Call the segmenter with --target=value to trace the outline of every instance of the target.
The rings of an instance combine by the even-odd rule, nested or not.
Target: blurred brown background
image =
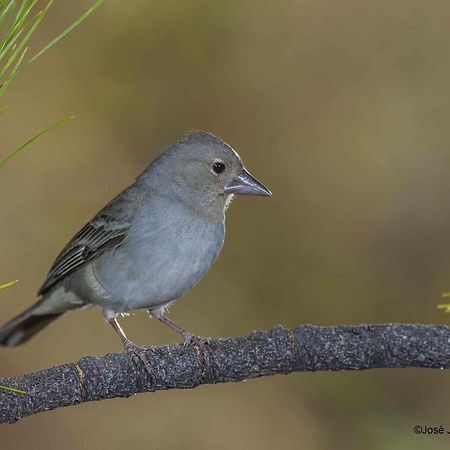
[[[346,1],[132,1],[109,0],[90,18],[16,80],[5,100],[11,107],[0,122],[1,156],[53,121],[73,113],[78,118],[45,136],[0,170],[1,282],[19,278],[21,283],[0,293],[0,313],[2,322],[30,304],[57,252],[94,213],[130,182],[165,146],[193,128],[212,131],[237,148],[249,169],[275,193],[272,199],[238,198],[228,213],[226,245],[219,259],[203,281],[171,309],[171,317],[192,331],[209,336],[237,335],[276,325],[400,322],[448,323],[450,318],[436,309],[441,293],[450,290],[450,6],[447,1],[385,0],[376,2]],[[450,390],[448,372],[427,370],[378,370],[356,373],[315,373],[273,377],[236,384],[207,386],[190,391],[171,391],[97,403],[41,414],[0,430],[1,449],[123,449],[327,449],[336,446],[349,449],[448,449],[448,436],[414,436],[412,429],[415,423],[450,427]],[[119,340],[103,321],[100,309],[71,313],[27,345],[16,349],[0,349],[0,372],[6,376],[122,349]],[[56,1],[34,40],[31,50],[40,48],[89,7],[93,0],[74,1]],[[178,339],[174,333],[140,312],[121,321],[132,339],[139,343],[168,343]]]

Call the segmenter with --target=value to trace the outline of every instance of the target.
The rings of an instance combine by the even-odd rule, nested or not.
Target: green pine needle
[[[0,385],[0,389],[6,390],[12,392],[27,395],[29,395],[29,393],[25,391],[22,390],[9,387]]]
[[[450,313],[450,304],[438,304],[437,307],[439,309],[443,309],[445,313]],[[443,293],[442,296],[444,298],[450,297],[450,292],[445,292],[447,293]]]
[[[25,47],[25,48],[22,53],[19,57],[14,66],[10,74],[7,79],[3,82],[0,88],[0,98],[8,86],[11,81],[16,75],[27,51],[28,51],[28,47]]]
[[[0,290],[13,285],[19,281],[17,280],[13,280],[13,281],[6,283],[2,285],[0,285]]]
[[[5,164],[5,163],[16,155],[22,150],[38,138],[50,130],[59,126],[66,122],[75,118],[76,117],[72,115],[65,118],[54,123],[42,130],[27,141],[8,155],[4,158],[0,160],[0,167]]]
[[[55,38],[51,41],[42,49],[37,53],[29,60],[27,64],[30,64],[47,51],[66,35],[75,28],[96,10],[105,0],[97,0],[92,7],[88,9],[85,13]]]
[[[44,8],[35,13],[35,7],[38,1],[36,0],[23,0],[18,7],[16,0],[4,1],[0,1],[0,97],[2,96],[10,82],[20,73],[23,68],[33,62],[45,53],[94,12],[105,0],[98,0],[83,14],[63,31],[40,50],[25,63],[23,60],[24,56],[23,50],[52,5],[54,0],[49,0]]]
[[[98,0],[81,16],[27,61],[25,59],[29,45],[29,41],[51,6],[54,0],[49,0],[43,9],[36,11],[37,0],[0,0],[0,99],[11,83],[23,69],[45,53],[95,11],[105,0]],[[51,125],[44,129],[0,161],[1,166],[43,134],[74,117],[70,116]],[[2,107],[0,111],[0,118],[5,111],[6,107]]]

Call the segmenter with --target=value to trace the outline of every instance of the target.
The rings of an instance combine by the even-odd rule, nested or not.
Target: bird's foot
[[[148,360],[147,355],[147,351],[152,347],[144,346],[140,346],[134,343],[127,338],[124,342],[124,347],[127,353],[131,354],[131,355],[136,357],[139,361],[145,368],[147,372],[151,375],[153,379],[157,379],[156,378],[155,374]]]
[[[204,346],[208,346],[212,343],[212,339],[208,337],[204,337],[196,336],[191,333],[186,331],[183,335],[184,340],[184,344],[183,344],[185,348],[189,346],[189,345],[196,346],[200,347],[203,351],[204,347]]]
[[[183,346],[186,350],[190,346],[194,351],[199,363],[203,370],[205,375],[205,377],[208,372],[208,368],[210,367],[210,362],[209,362],[212,339],[208,337],[202,337],[193,335],[187,332],[183,334],[184,342]]]

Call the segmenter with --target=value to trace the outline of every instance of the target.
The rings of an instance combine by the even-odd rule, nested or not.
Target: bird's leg
[[[108,323],[112,326],[114,330],[119,336],[122,342],[124,347],[126,350],[130,347],[135,345],[132,341],[128,339],[123,329],[120,325],[115,317],[111,318],[106,319]]]
[[[146,356],[146,352],[147,348],[143,346],[139,346],[133,343],[126,335],[124,331],[116,319],[115,315],[109,314],[105,311],[104,315],[107,322],[112,326],[114,330],[119,336],[123,344],[124,348],[127,352],[132,354],[139,358],[142,363],[147,371],[154,378],[154,373],[150,365]]]
[[[186,343],[190,343],[194,337],[193,334],[183,328],[174,322],[164,315],[157,317],[159,321],[160,321],[168,326],[181,335]]]
[[[209,344],[210,340],[209,338],[205,338],[193,335],[192,333],[186,330],[174,322],[164,315],[163,314],[159,316],[158,315],[157,319],[171,328],[182,336],[184,341],[184,345],[194,344],[198,344],[201,348],[205,344]]]

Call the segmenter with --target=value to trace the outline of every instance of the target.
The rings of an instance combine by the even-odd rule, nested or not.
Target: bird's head
[[[271,196],[271,192],[246,170],[240,157],[229,145],[210,133],[202,131],[193,131],[184,138],[169,147],[161,155],[144,173],[155,178],[159,192],[174,196],[179,200],[185,202],[191,208],[212,214],[224,212],[234,194],[248,195]]]

